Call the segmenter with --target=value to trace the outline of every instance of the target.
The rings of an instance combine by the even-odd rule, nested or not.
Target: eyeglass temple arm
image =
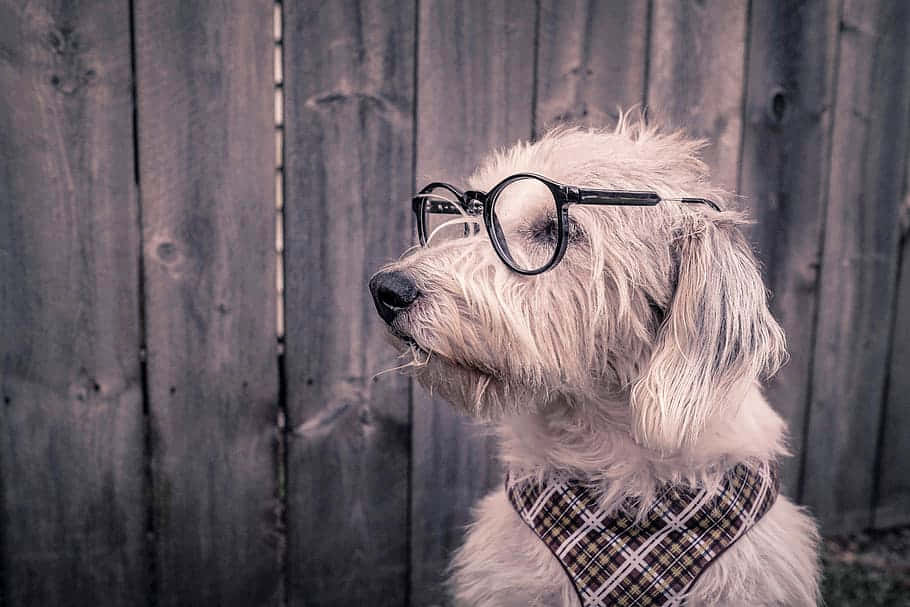
[[[460,215],[465,214],[465,210],[460,210],[454,202],[429,200],[427,202],[427,211],[439,214],[447,214]]]
[[[706,205],[710,207],[717,212],[721,212],[721,208],[714,202],[708,199],[700,198],[685,197],[678,199],[678,201],[687,204],[702,204]]]
[[[444,186],[458,197],[458,201],[447,200],[441,197],[426,193],[437,184],[432,184],[412,199],[412,207],[415,212],[419,211],[421,204],[426,204],[426,211],[442,214],[465,215],[476,215],[481,214],[486,197],[485,193],[477,191],[468,191],[463,193],[451,186]]]
[[[461,214],[451,201],[433,200],[434,196],[429,194],[435,189],[443,189],[447,190],[455,196],[459,201],[463,199],[464,195],[461,190],[445,182],[432,182],[421,189],[419,193],[412,198],[412,207],[415,213],[418,211],[422,199],[427,199],[428,202],[435,203],[429,210],[436,213],[453,214]]]
[[[441,200],[436,200],[428,196],[419,194],[412,199],[412,207],[415,213],[419,211],[421,204],[427,204],[426,210],[430,212],[444,214],[463,214],[463,210],[460,210],[458,205],[455,201]]]
[[[653,192],[619,191],[592,189],[569,188],[568,196],[570,202],[582,204],[599,205],[649,206],[653,206],[659,203],[661,199],[657,193]]]
[[[655,192],[616,191],[591,189],[578,189],[573,192],[574,187],[569,190],[569,201],[582,204],[605,205],[643,206],[653,206],[664,200],[674,200],[687,204],[704,204],[719,212],[721,211],[720,207],[711,200],[702,198],[688,197],[669,199],[663,199]]]

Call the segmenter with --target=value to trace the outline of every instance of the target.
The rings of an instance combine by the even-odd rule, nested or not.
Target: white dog
[[[454,557],[450,584],[457,604],[485,606],[579,605],[815,605],[817,598],[817,532],[814,522],[788,499],[776,494],[775,461],[785,454],[783,422],[761,395],[757,381],[774,373],[786,357],[784,335],[767,308],[766,293],[750,248],[739,229],[745,217],[731,208],[732,197],[708,183],[706,167],[697,155],[702,143],[622,118],[614,131],[559,128],[537,140],[491,154],[469,181],[472,191],[463,193],[447,184],[432,184],[414,199],[422,243],[372,277],[370,286],[378,309],[421,383],[470,414],[496,424],[509,483],[479,501],[464,545]]]

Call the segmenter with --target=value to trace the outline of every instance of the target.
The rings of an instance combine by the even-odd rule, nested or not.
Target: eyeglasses
[[[674,201],[689,204],[704,204],[719,212],[721,210],[714,202],[701,198],[684,198],[662,199],[656,192],[586,189],[562,184],[533,173],[519,173],[506,178],[486,193],[479,191],[461,191],[450,184],[439,182],[429,183],[412,200],[412,207],[417,219],[418,234],[422,247],[433,241],[470,237],[480,232],[479,217],[483,220],[492,245],[498,256],[511,270],[524,275],[537,275],[555,267],[564,256],[570,237],[568,207],[575,204],[621,206],[653,206],[663,201]]]

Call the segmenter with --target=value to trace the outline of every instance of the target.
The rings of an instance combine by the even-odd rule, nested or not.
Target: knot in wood
[[[176,260],[177,256],[177,249],[175,244],[171,242],[161,242],[156,249],[158,258],[165,263],[170,263]]]
[[[79,36],[71,27],[62,27],[50,31],[47,36],[47,41],[55,56],[56,69],[49,79],[50,84],[58,91],[68,96],[76,93],[95,79],[97,75],[95,70],[84,65],[80,55],[83,51]]]
[[[770,95],[767,110],[768,117],[772,124],[777,125],[783,124],[789,114],[790,96],[788,92],[782,87],[777,86],[773,89]]]

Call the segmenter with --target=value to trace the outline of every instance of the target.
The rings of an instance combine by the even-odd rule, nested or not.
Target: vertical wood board
[[[873,2],[847,1],[841,27],[828,202],[824,242],[812,394],[802,498],[817,513],[825,532],[856,530],[871,525],[873,479],[892,318],[898,242],[898,218],[907,148],[908,104],[910,97],[910,59],[906,42],[910,33],[910,5],[900,0]]]
[[[276,427],[278,380],[276,348],[272,3],[267,1],[225,3],[137,0],[135,6],[140,178],[143,228],[156,568],[159,605],[276,605],[281,592],[276,510]]]
[[[383,262],[393,259],[410,244],[414,93],[414,5],[390,1],[348,2],[318,6],[314,3],[285,3],[286,169],[286,365],[288,420],[288,555],[289,601],[290,605],[401,605],[406,602],[408,578],[408,492],[410,447],[409,380],[395,372],[373,377],[379,371],[400,365],[369,295],[367,281]]]
[[[750,232],[761,262],[766,285],[771,290],[771,309],[786,332],[790,359],[767,388],[767,398],[788,422],[790,447],[795,456],[783,462],[783,479],[786,493],[797,496],[803,448],[802,444],[811,375],[815,309],[818,293],[818,282],[830,146],[831,112],[840,3],[836,0],[791,1],[754,0],[751,7],[744,137],[739,192],[744,198],[755,223]]]
[[[535,124],[537,133],[544,132],[548,125],[568,121],[599,127],[611,126],[618,119],[618,109],[628,110],[638,103],[640,108],[644,101],[648,32],[648,2],[570,0],[542,0],[540,9],[537,56],[537,102]]]
[[[704,138],[710,143],[702,155],[710,167],[713,182],[730,190],[736,188],[741,142],[744,66],[746,44],[747,0],[653,0],[648,91],[647,100],[648,112],[659,125],[685,129],[689,135]]]
[[[894,327],[890,337],[892,341],[888,371],[887,391],[883,415],[878,472],[874,525],[881,528],[910,524],[910,454],[910,374],[906,371],[910,363],[910,157],[904,173],[904,194],[898,219],[900,230],[898,261],[899,270],[894,309]]]
[[[535,4],[513,1],[490,4],[474,0],[464,1],[420,2],[418,31],[416,189],[430,181],[445,180],[462,187],[485,153],[531,136],[534,81]],[[495,440],[486,432],[455,412],[450,404],[430,397],[415,381],[413,420],[413,469],[411,511],[411,600],[414,605],[444,604],[443,578],[454,549],[461,544],[473,504],[485,493],[502,482],[500,468],[495,459]]]
[[[12,605],[100,605],[143,604],[148,582],[145,552],[145,508],[143,484],[143,429],[138,288],[139,235],[133,165],[129,3],[85,2],[77,7],[49,0],[28,3],[0,1],[0,386],[0,474],[2,490],[2,603]]]

